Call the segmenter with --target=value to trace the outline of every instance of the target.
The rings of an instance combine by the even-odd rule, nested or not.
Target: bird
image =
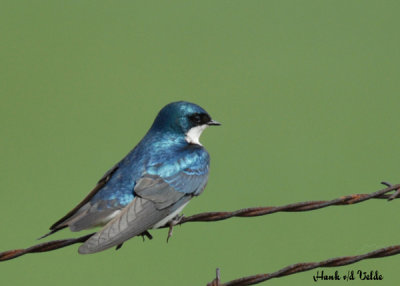
[[[138,144],[127,155],[104,174],[89,194],[69,212],[50,227],[50,232],[41,237],[45,237],[65,228],[69,229],[74,232],[101,226],[100,230],[86,240],[78,249],[79,254],[87,254],[99,252],[115,246],[118,250],[125,241],[133,237],[142,235],[151,238],[149,230],[171,225],[191,199],[201,194],[206,186],[209,175],[210,156],[199,140],[201,134],[209,126],[217,126],[222,124],[212,119],[203,108],[196,104],[184,101],[168,103],[159,112],[149,130]]]

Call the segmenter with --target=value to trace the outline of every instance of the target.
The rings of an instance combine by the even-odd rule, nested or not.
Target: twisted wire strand
[[[96,233],[92,233],[87,235],[76,238],[67,239],[59,240],[55,240],[38,244],[25,249],[18,249],[6,251],[0,253],[0,262],[16,258],[23,255],[30,253],[46,252],[62,248],[71,245],[78,243],[83,243],[93,235]]]
[[[388,187],[369,194],[354,194],[327,201],[309,201],[290,204],[282,206],[255,207],[242,209],[230,212],[207,212],[194,215],[187,217],[181,217],[179,221],[175,223],[179,225],[190,222],[207,222],[224,220],[234,217],[248,217],[261,216],[279,212],[295,212],[310,211],[334,205],[350,205],[362,202],[371,199],[386,199],[391,200],[397,198],[400,193],[400,184],[392,185],[386,183],[382,183],[388,186]],[[83,243],[95,233],[93,233],[79,237],[61,240],[56,240],[38,244],[25,249],[18,249],[0,252],[0,261],[10,260],[29,253],[45,252],[54,250],[78,243]],[[169,237],[170,236],[172,228],[168,225],[164,227],[170,227]],[[394,194],[388,195],[390,191],[395,191]],[[251,284],[243,284],[247,286]]]
[[[187,217],[183,217],[178,224],[182,224],[188,222],[205,222],[225,220],[234,217],[249,217],[266,215],[278,212],[296,212],[309,211],[335,205],[350,205],[363,202],[370,199],[386,199],[391,200],[398,197],[397,196],[400,189],[400,184],[392,185],[386,183],[382,183],[386,185],[390,185],[386,188],[369,194],[353,194],[327,201],[309,201],[296,203],[275,207],[275,206],[247,208],[229,212],[207,212],[194,215]],[[386,194],[389,192],[393,191],[396,190],[395,194],[389,195]]]
[[[322,267],[335,267],[347,265],[352,264],[358,262],[362,260],[374,258],[380,258],[395,255],[400,253],[400,245],[395,245],[393,246],[385,247],[365,254],[354,256],[349,256],[333,258],[318,262],[302,263],[297,263],[283,268],[275,272],[263,274],[259,274],[240,278],[224,283],[220,283],[220,271],[221,270],[217,269],[217,277],[211,282],[206,285],[209,286],[244,286],[257,284],[271,279],[290,275]]]

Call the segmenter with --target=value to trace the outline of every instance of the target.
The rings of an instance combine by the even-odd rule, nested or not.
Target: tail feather
[[[63,225],[65,226],[58,227],[50,230],[51,231],[38,238],[38,240],[42,239],[59,231],[60,230],[61,230],[67,227],[67,225]]]

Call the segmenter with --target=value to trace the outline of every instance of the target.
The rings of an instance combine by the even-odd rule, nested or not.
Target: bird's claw
[[[172,236],[173,232],[173,227],[179,224],[184,216],[182,215],[178,215],[175,217],[168,223],[169,229],[167,237],[167,244],[168,242],[170,237]]]
[[[146,230],[147,231],[145,231],[139,235],[143,236],[142,237],[144,243],[145,240],[145,236],[146,237],[150,240],[153,238],[151,234]]]
[[[400,188],[396,190],[388,199],[388,201],[390,201],[398,197],[399,197],[400,193]],[[393,185],[391,183],[384,181],[380,183],[388,187],[392,187]]]
[[[145,237],[147,237],[150,241],[153,238],[151,234],[147,231],[147,230],[143,232],[139,235],[142,236],[143,242],[145,241]],[[118,250],[122,247],[123,243],[120,244],[116,246],[116,250]]]

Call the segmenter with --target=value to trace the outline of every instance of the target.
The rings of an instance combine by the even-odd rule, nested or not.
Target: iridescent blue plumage
[[[149,228],[157,226],[176,212],[181,210],[193,196],[199,195],[204,189],[208,180],[209,164],[209,154],[198,141],[201,132],[209,125],[220,125],[212,120],[206,111],[197,105],[183,101],[169,104],[162,109],[157,116],[151,128],[135,148],[124,158],[105,174],[91,193],[75,208],[51,227],[52,233],[67,226],[73,231],[77,231],[99,225],[107,224],[102,230],[80,247],[80,253],[93,253],[119,244],[133,236],[143,233]]]
[[[207,113],[204,109],[196,105],[183,102],[179,102],[170,104],[163,108],[156,118],[151,128],[138,145],[122,160],[117,164],[118,168],[107,183],[94,197],[91,201],[94,203],[100,200],[106,200],[111,201],[116,200],[118,204],[125,206],[132,200],[134,196],[132,191],[136,182],[144,172],[154,175],[158,175],[166,179],[172,176],[179,177],[179,173],[195,176],[199,176],[203,179],[207,179],[209,162],[209,154],[202,146],[190,144],[186,142],[184,134],[192,127],[187,119],[187,115],[198,113]],[[191,186],[187,183],[193,179],[187,178],[188,182],[181,181],[179,188],[176,184],[177,191],[187,193],[191,193]],[[177,120],[181,124],[175,124]],[[182,176],[183,181],[186,178]]]

